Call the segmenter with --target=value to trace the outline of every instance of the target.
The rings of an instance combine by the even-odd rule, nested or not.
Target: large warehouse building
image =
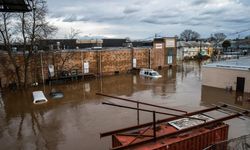
[[[241,92],[250,93],[250,57],[242,57],[242,58],[231,60],[213,63],[205,65],[202,68],[202,84],[206,86],[229,89],[236,90],[234,91]]]

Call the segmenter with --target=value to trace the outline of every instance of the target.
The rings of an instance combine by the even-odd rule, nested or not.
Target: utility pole
[[[198,40],[200,41],[200,55],[201,53],[202,49],[201,51],[202,43],[202,39]]]

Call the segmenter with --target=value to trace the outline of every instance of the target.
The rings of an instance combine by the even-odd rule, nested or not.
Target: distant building
[[[241,57],[243,58],[229,60],[205,65],[202,68],[202,85],[214,87],[219,88],[235,90],[239,92],[245,92],[250,93],[250,57]]]
[[[76,41],[78,40],[74,39],[46,39],[42,40],[39,40],[38,43],[38,49],[41,50],[63,50],[76,49]]]
[[[152,67],[154,68],[158,67],[159,68],[169,66],[176,65],[176,61],[177,43],[176,43],[177,41],[175,37],[165,37],[161,38],[155,38],[153,42],[153,48],[152,52],[151,52],[154,58],[154,62],[152,62]]]
[[[199,54],[197,53],[202,53],[204,55],[211,56],[213,48],[212,49],[212,44],[208,42],[192,41],[178,41],[177,44],[177,60],[182,60],[186,59],[193,58]]]
[[[24,49],[24,46],[22,44],[18,43],[13,43],[11,46],[12,51],[15,52],[20,52],[31,49],[31,45],[28,43],[27,42],[26,49]],[[2,43],[0,43],[0,50],[6,51],[4,50],[6,50],[4,44]],[[34,46],[37,47],[37,45]]]
[[[233,51],[231,52],[237,52],[242,55],[244,55],[244,53],[246,54],[250,54],[250,39],[238,39],[240,40],[235,40],[231,41],[231,45],[228,50],[229,52]]]
[[[215,48],[216,48],[216,50],[221,52],[221,54],[226,55],[249,55],[250,53],[250,39],[238,39],[234,40],[229,40],[231,45],[231,46],[227,48],[228,49],[222,47],[222,43],[225,41],[223,41],[217,44]]]
[[[87,48],[94,49],[98,48],[99,49],[103,47],[103,48],[122,47],[142,47],[153,46],[153,42],[151,41],[131,41],[128,39],[124,38],[124,39],[111,38],[107,38],[105,39],[61,39],[48,39],[40,40],[37,45],[39,50],[61,50],[80,49],[85,49]]]
[[[70,39],[55,39],[41,40],[39,43],[38,50],[45,50],[43,51],[38,51],[40,61],[43,61],[43,75],[41,71],[37,71],[39,66],[35,63],[37,59],[37,55],[33,55],[30,62],[29,73],[29,82],[37,81],[40,82],[43,77],[50,78],[49,69],[52,64],[55,70],[54,71],[55,77],[60,77],[61,75],[72,74],[86,74],[88,73],[100,76],[113,74],[126,73],[144,68],[160,69],[166,67],[176,66],[176,38],[172,37],[166,37],[164,38],[156,38],[153,42],[147,41],[138,41],[135,43],[127,39],[82,40]],[[3,85],[7,86],[16,80],[14,75],[10,76],[9,72],[5,71],[5,67],[0,66],[0,76]],[[9,58],[6,52],[0,51],[1,55],[1,59],[5,59],[8,69],[12,70],[12,66]],[[18,61],[18,65],[23,66],[22,53],[16,53],[19,54],[15,56]],[[33,75],[37,73],[37,77]],[[21,67],[21,72],[24,70]],[[57,52],[53,53],[55,49]]]
[[[151,46],[152,47],[153,46],[153,42],[151,41],[132,41],[133,48],[134,47],[138,47]]]
[[[92,48],[96,48],[97,47],[101,48],[102,46],[103,40],[97,39],[91,39],[89,40],[77,40],[76,43],[76,49]]]
[[[126,44],[127,39],[117,39],[111,38],[109,39],[103,39],[102,38],[103,42],[102,46],[105,47],[124,47],[125,42]]]

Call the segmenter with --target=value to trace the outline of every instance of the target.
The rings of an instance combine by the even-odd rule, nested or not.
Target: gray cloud
[[[163,23],[154,18],[144,18],[146,19],[142,19],[141,22],[143,22],[153,24],[163,24]]]
[[[93,18],[93,21],[100,22],[119,22],[124,20],[125,18],[125,16],[99,16],[95,18]]]
[[[79,21],[85,21],[83,22],[88,21],[91,19],[84,17],[82,17],[77,20]]]
[[[74,15],[70,15],[72,16],[68,16],[63,19],[63,22],[71,22],[78,21],[76,16]]]
[[[158,18],[162,19],[167,18],[172,18],[170,19],[178,17],[180,15],[178,14],[162,13],[162,12],[160,13],[154,13],[152,16],[152,18]]]
[[[63,15],[59,13],[55,13],[53,14],[52,14],[48,17],[53,18],[61,18]]]
[[[62,16],[59,18],[62,18],[64,19],[61,20],[64,22],[70,22],[83,21],[85,22],[91,20],[88,18],[74,15],[70,15],[72,16],[68,16],[64,17],[64,18]]]
[[[52,0],[48,2],[49,10],[49,18],[62,22],[58,23],[58,27],[65,22],[69,23],[74,22],[81,24],[77,28],[81,29],[90,24],[93,24],[99,29],[91,27],[87,34],[91,33],[92,35],[96,33],[101,34],[107,34],[115,36],[127,35],[131,35],[131,37],[140,37],[161,31],[168,32],[169,35],[177,35],[187,28],[193,27],[198,30],[202,36],[210,35],[212,31],[217,28],[226,31],[236,30],[234,26],[239,26],[243,29],[248,27],[250,22],[250,15],[247,13],[250,9],[250,2],[247,0],[193,0],[188,1],[186,0],[157,0],[151,1],[135,0],[128,1],[126,0],[110,0],[106,1],[94,0],[76,0],[73,2],[66,0]],[[104,27],[98,28],[99,25]],[[61,25],[65,28],[66,26]]]
[[[212,1],[210,0],[194,0],[194,2],[193,0],[191,4],[194,5],[204,5],[209,3],[210,2]]]
[[[198,15],[200,16],[195,16],[190,19],[190,20],[203,22],[209,20],[213,19],[212,18],[211,16],[205,15]]]
[[[165,19],[160,19],[152,17],[148,18],[145,18],[140,21],[142,22],[149,23],[149,24],[164,25],[171,25],[182,24],[183,22],[184,21],[175,20],[167,19],[163,20]]]
[[[216,9],[212,10],[214,9],[210,10],[207,10],[201,13],[201,15],[220,15],[224,13],[225,13],[226,10],[221,8],[220,9]]]
[[[250,23],[250,18],[224,18],[226,19],[222,19],[222,21],[226,22],[235,23]]]
[[[139,9],[137,8],[132,8],[126,7],[123,12],[125,14],[129,14],[134,13],[139,11]]]
[[[188,22],[183,22],[183,25],[194,26],[199,26],[204,25],[204,22],[190,21],[186,21]]]

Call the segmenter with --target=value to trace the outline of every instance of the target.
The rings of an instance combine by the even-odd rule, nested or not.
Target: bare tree
[[[32,10],[31,13],[24,14],[20,17],[22,24],[21,22],[22,29],[21,33],[22,33],[23,44],[25,49],[23,50],[24,66],[24,82],[26,86],[27,84],[27,78],[28,68],[30,63],[30,59],[37,50],[36,43],[41,39],[47,38],[50,35],[54,33],[57,29],[56,27],[49,25],[45,18],[48,11],[47,8],[46,2],[42,0],[33,0],[31,3]],[[27,50],[26,45],[28,39],[30,46]]]
[[[214,54],[215,56],[218,52],[218,49],[219,43],[225,40],[226,39],[226,35],[223,33],[215,33],[213,36],[212,34],[210,39],[213,43],[214,50]]]
[[[226,39],[226,35],[223,33],[215,33],[214,36],[215,42],[218,43],[225,40]]]
[[[180,35],[180,39],[183,40],[188,41],[192,41],[196,40],[200,38],[200,34],[198,32],[190,30],[191,29],[187,29],[183,31]]]
[[[58,65],[59,70],[62,71],[66,68],[63,67],[65,67],[65,63],[71,59],[72,59],[72,58],[74,55],[74,53],[69,51],[64,53],[61,52],[61,54],[57,56],[59,56],[58,60],[62,63]]]
[[[13,37],[14,34],[13,25],[11,21],[13,14],[8,13],[4,12],[0,14],[1,15],[0,20],[1,21],[0,26],[0,32],[1,38],[3,41],[4,46],[4,50],[7,51],[10,61],[14,68],[14,70],[16,77],[17,82],[20,87],[21,82],[20,69],[20,64],[17,63],[16,56],[14,52],[12,50],[11,44],[12,44],[14,40]],[[11,66],[7,66],[10,68],[11,68]],[[6,68],[5,66],[4,68]],[[13,80],[12,82],[14,82]]]
[[[78,37],[81,32],[79,29],[77,29],[71,28],[69,33],[66,35],[65,34],[65,38],[70,39],[74,39]]]
[[[21,81],[24,81],[24,85],[27,85],[28,81],[27,76],[28,70],[32,56],[37,52],[36,44],[38,40],[46,38],[50,35],[56,32],[57,28],[53,26],[49,25],[49,24],[46,20],[47,8],[46,1],[42,0],[32,0],[31,5],[32,11],[27,13],[23,13],[18,15],[14,15],[7,13],[1,13],[2,21],[3,22],[0,26],[1,37],[4,41],[5,49],[7,51],[12,64],[14,65],[17,81],[19,86],[21,86]],[[14,40],[22,44],[23,48],[22,53],[23,64],[17,62],[18,56],[13,53],[11,46]],[[23,72],[20,71],[21,68],[24,68]],[[15,37],[13,34],[15,31]],[[23,77],[23,79],[20,78]]]

